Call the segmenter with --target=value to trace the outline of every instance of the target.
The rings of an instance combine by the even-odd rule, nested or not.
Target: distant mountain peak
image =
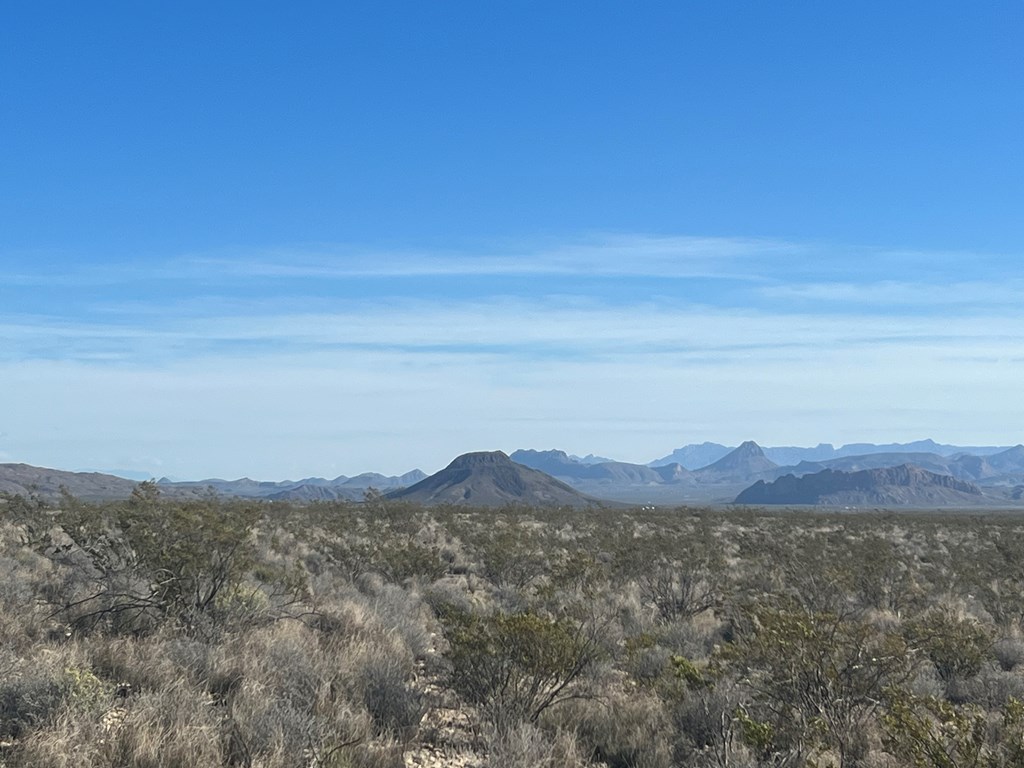
[[[700,471],[707,473],[728,473],[755,474],[777,468],[776,464],[767,458],[759,445],[753,441],[746,441],[717,461]]]

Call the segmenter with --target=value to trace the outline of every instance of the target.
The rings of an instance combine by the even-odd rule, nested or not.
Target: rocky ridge
[[[977,486],[946,475],[937,474],[909,464],[894,467],[847,472],[829,469],[799,477],[789,474],[771,482],[759,481],[739,494],[734,501],[738,504],[860,506],[910,506],[935,507],[976,506],[986,500]]]

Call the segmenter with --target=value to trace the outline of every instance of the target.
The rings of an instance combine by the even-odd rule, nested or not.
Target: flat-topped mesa
[[[482,451],[463,454],[455,458],[446,468],[450,470],[467,469],[491,466],[504,466],[513,465],[514,463],[503,451]]]

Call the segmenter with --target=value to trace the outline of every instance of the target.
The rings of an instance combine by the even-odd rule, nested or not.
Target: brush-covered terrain
[[[1024,766],[1024,520],[1012,516],[834,515],[773,511],[425,508],[372,496],[362,503],[330,501],[301,505],[215,498],[165,499],[147,482],[126,501],[90,505],[66,496],[56,505],[12,495],[0,501],[0,761],[4,768],[95,766],[121,768],[489,766],[507,768],[610,766],[614,768],[860,766]]]

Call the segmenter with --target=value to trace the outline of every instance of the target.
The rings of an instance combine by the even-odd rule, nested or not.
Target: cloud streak
[[[848,314],[676,306],[652,302],[625,306],[550,300],[501,299],[492,301],[459,303],[404,301],[387,304],[358,303],[342,311],[309,313],[285,312],[251,314],[165,316],[138,326],[124,321],[81,324],[71,319],[19,317],[0,324],[1,358],[14,359],[63,357],[74,359],[97,354],[120,354],[126,359],[204,358],[214,355],[246,357],[284,349],[394,349],[409,353],[497,351],[525,359],[553,354],[594,356],[633,353],[761,355],[796,349],[836,349],[901,343],[1019,347],[1024,341],[1024,318],[1018,314],[965,316],[952,323],[946,314],[901,316],[886,312]]]
[[[342,280],[354,278],[376,278],[534,275],[539,276],[573,276],[577,275],[685,277],[746,278],[745,272],[729,273],[729,265],[768,257],[803,254],[805,249],[800,245],[767,239],[630,235],[596,235],[568,242],[529,242],[455,251],[442,249],[420,250],[384,249],[328,245],[300,245],[293,248],[226,251],[139,262],[93,264],[62,271],[12,270],[8,275],[8,283],[22,285],[113,285],[150,280]]]
[[[848,282],[773,285],[760,287],[758,291],[763,297],[774,301],[831,306],[846,310],[871,305],[890,308],[917,308],[930,310],[936,313],[947,313],[950,306],[979,308],[992,313],[998,308],[1018,308],[1024,293],[1024,279],[1009,279],[998,281],[963,281],[932,283],[890,281],[852,283]]]
[[[591,276],[613,277],[638,276],[675,278],[704,277],[719,279],[753,279],[749,272],[732,268],[763,257],[803,254],[802,245],[765,239],[600,235],[566,243],[531,243],[479,250],[453,251],[422,251],[300,248],[250,256],[192,257],[181,260],[173,269],[176,274],[222,275],[240,279],[265,278],[305,279],[394,278],[412,277]]]
[[[940,281],[963,271],[966,263],[974,273],[1006,278],[1006,256],[974,253],[900,251],[876,247],[799,242],[768,238],[671,236],[599,233],[570,240],[540,240],[491,244],[480,248],[446,249],[385,249],[370,247],[308,244],[276,249],[235,249],[121,263],[95,263],[59,270],[36,270],[29,263],[7,271],[6,283],[21,286],[108,286],[154,281],[226,283],[275,280],[294,281],[334,281],[361,278],[375,279],[532,276],[545,277],[646,277],[670,279],[701,278],[742,281],[837,279],[884,281],[895,275],[907,282]]]

